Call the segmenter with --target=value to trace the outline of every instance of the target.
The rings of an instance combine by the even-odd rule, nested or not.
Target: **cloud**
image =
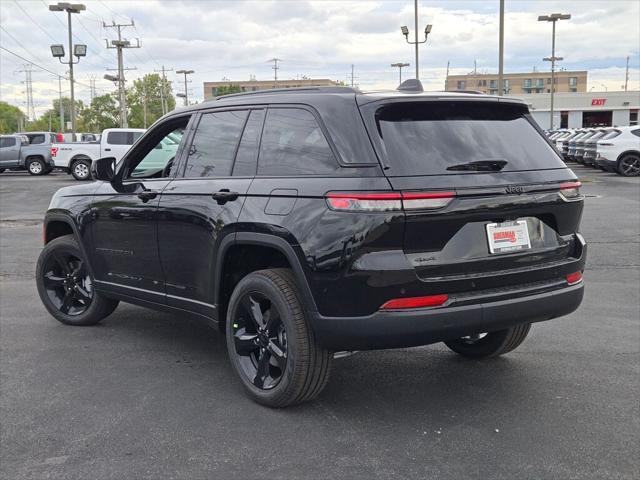
[[[414,51],[400,33],[400,25],[408,25],[413,39],[413,4],[408,1],[189,1],[185,2],[86,0],[87,10],[74,17],[74,42],[88,44],[88,55],[76,67],[76,78],[86,86],[78,85],[78,96],[87,102],[89,78],[94,76],[100,93],[114,90],[113,84],[102,79],[107,68],[116,68],[115,52],[104,48],[104,38],[115,39],[115,30],[102,28],[102,21],[126,23],[132,17],[136,26],[123,28],[123,35],[133,41],[140,37],[142,48],[125,50],[125,65],[138,68],[125,74],[131,80],[162,67],[195,69],[190,86],[192,98],[202,99],[202,82],[222,79],[244,80],[254,75],[259,79],[272,79],[271,57],[282,58],[279,78],[291,78],[299,75],[346,80],[350,74],[351,64],[355,65],[356,82],[364,88],[395,88],[398,72],[389,65],[399,61],[412,63],[405,71],[410,74],[414,67]],[[572,19],[557,24],[557,56],[563,56],[562,68],[589,70],[590,86],[604,84],[613,90],[623,83],[626,55],[631,57],[631,87],[640,90],[640,27],[636,19],[640,16],[640,3],[632,1],[547,1],[506,1],[505,69],[510,72],[549,68],[541,59],[551,55],[551,25],[537,21],[537,15],[558,11],[572,13]],[[427,44],[420,46],[421,77],[426,88],[442,89],[448,61],[452,72],[464,73],[473,69],[475,60],[480,71],[498,71],[498,2],[441,0],[420,2],[419,31],[428,23],[434,24]],[[0,41],[1,45],[62,75],[65,67],[49,56],[50,43],[66,43],[66,20],[64,15],[49,12],[44,1],[0,2],[1,27]],[[17,104],[24,98],[23,73],[17,73],[25,62],[0,50],[0,98]],[[45,72],[34,70],[33,79],[44,86],[33,90],[38,110],[43,111],[57,94],[58,82]],[[175,82],[175,91],[183,88],[176,73],[170,72],[167,77]]]

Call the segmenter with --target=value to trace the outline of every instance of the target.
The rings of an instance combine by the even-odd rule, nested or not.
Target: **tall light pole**
[[[75,111],[74,80],[73,64],[79,63],[80,57],[86,56],[87,46],[82,44],[77,44],[73,47],[72,40],[72,14],[86,10],[85,4],[72,4],[64,2],[60,2],[55,5],[49,5],[49,10],[55,12],[66,11],[68,18],[68,37],[69,61],[63,61],[62,58],[65,54],[63,45],[51,45],[51,50],[53,57],[58,58],[61,63],[69,65],[70,85],[70,93],[71,99],[70,114],[72,129],[72,133],[75,137],[76,130]],[[75,62],[73,60],[73,55],[79,59]]]
[[[394,67],[400,68],[399,69],[399,84],[403,83],[402,82],[402,68],[405,67],[410,66],[410,64],[408,63],[397,62],[399,63],[394,63],[389,66]]]
[[[416,79],[419,80],[419,44],[426,43],[428,35],[431,31],[433,25],[428,24],[425,29],[425,37],[423,41],[418,41],[418,0],[414,0],[414,26],[415,30],[414,35],[415,40],[413,42],[408,40],[409,31],[408,27],[404,26],[401,27],[401,31],[404,36],[407,43],[415,45],[415,61]]]
[[[194,70],[178,70],[177,69],[176,74],[183,74],[184,76],[184,87],[185,91],[184,94],[185,102],[185,106],[189,106],[188,100],[187,75],[195,73]]]
[[[503,75],[504,59],[504,0],[500,0],[499,25],[499,61],[498,84],[498,96],[502,96],[504,93],[503,83],[504,83]]]
[[[552,22],[552,56],[549,58],[545,58],[546,61],[551,61],[551,79],[550,102],[550,129],[553,129],[554,100],[555,84],[555,64],[556,60],[562,60],[562,57],[555,57],[555,40],[556,22],[559,20],[567,20],[571,18],[570,14],[553,13],[549,15],[539,16],[537,21]]]

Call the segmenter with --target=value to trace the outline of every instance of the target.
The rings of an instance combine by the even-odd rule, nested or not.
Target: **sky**
[[[166,66],[175,91],[183,91],[183,85],[175,70],[194,69],[189,86],[190,100],[203,100],[203,81],[273,79],[272,58],[280,58],[279,80],[304,76],[351,82],[351,65],[354,64],[354,83],[364,89],[397,88],[398,71],[389,64],[403,61],[412,64],[403,73],[407,79],[414,71],[414,51],[401,34],[399,26],[408,25],[411,39],[414,31],[413,0],[367,1],[293,1],[285,0],[233,1],[85,0],[86,10],[73,17],[74,43],[88,44],[88,54],[74,67],[77,98],[89,101],[91,77],[95,79],[97,95],[115,91],[115,85],[102,77],[117,65],[115,49],[105,49],[105,39],[116,39],[116,29],[103,27],[103,23],[135,23],[134,27],[123,27],[123,36],[135,45],[138,38],[142,48],[124,50],[124,60],[128,82]],[[572,19],[557,23],[556,55],[565,58],[557,67],[569,70],[588,70],[588,89],[593,91],[620,90],[624,83],[626,59],[629,55],[629,90],[640,90],[640,0],[505,0],[505,72],[527,72],[533,69],[548,70],[549,64],[541,59],[551,56],[551,24],[537,21],[538,14],[571,13]],[[68,67],[51,57],[49,46],[55,43],[67,44],[66,13],[50,12],[46,0],[4,0],[0,1],[0,99],[25,109],[25,65],[33,61],[33,92],[36,114],[46,111],[58,94],[58,80],[53,74],[64,75]],[[426,90],[443,90],[448,62],[451,74],[468,73],[476,67],[479,72],[498,72],[499,1],[420,0],[419,5],[419,32],[428,24],[434,25],[426,43],[420,46],[420,77]],[[69,95],[69,81],[62,80],[63,95]]]

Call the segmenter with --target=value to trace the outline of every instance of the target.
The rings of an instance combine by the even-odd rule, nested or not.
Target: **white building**
[[[640,91],[617,91],[613,92],[559,93],[554,94],[554,128],[575,128],[605,126],[625,126],[638,124],[638,111],[640,107]],[[550,129],[550,94],[545,94],[516,95],[528,104],[533,117],[543,129]]]

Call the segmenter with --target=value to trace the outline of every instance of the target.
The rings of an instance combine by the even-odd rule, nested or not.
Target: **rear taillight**
[[[583,198],[580,191],[581,182],[577,181],[575,182],[570,182],[564,183],[560,185],[560,193],[564,200],[569,201],[578,200]]]
[[[336,210],[360,212],[367,211],[398,211],[403,209],[408,210],[414,210],[435,209],[442,208],[450,203],[455,197],[455,192],[383,192],[379,193],[341,192],[331,192],[326,195],[327,203],[331,209]]]
[[[566,275],[566,280],[569,285],[573,285],[578,283],[582,281],[583,276],[581,271],[578,271],[573,273]]]
[[[50,152],[52,157],[56,157],[58,149],[58,147],[51,147]]]
[[[433,295],[417,297],[400,298],[387,301],[379,308],[382,310],[391,310],[408,309],[432,307],[436,307],[444,305],[448,300],[448,294],[436,294],[438,295]]]

